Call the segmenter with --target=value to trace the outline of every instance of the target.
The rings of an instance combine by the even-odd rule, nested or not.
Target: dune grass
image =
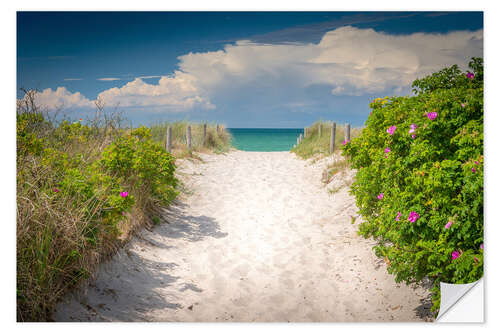
[[[98,110],[94,119],[74,121],[64,120],[56,121],[47,113],[41,112],[35,101],[35,92],[30,91],[17,106],[17,175],[16,179],[17,223],[16,253],[17,281],[17,321],[49,321],[55,305],[64,294],[94,274],[100,262],[113,254],[128,241],[135,232],[147,225],[157,224],[161,219],[161,208],[167,206],[178,193],[180,185],[175,176],[175,157],[192,156],[193,151],[220,152],[229,150],[229,136],[224,130],[217,133],[213,125],[208,126],[205,145],[202,144],[202,124],[192,124],[193,148],[190,152],[185,145],[185,131],[187,123],[173,123],[173,155],[165,151],[165,137],[167,124],[156,125],[149,128],[124,128],[120,117],[106,114]]]
[[[330,138],[332,122],[317,121],[314,124],[307,128],[307,134],[300,144],[290,150],[302,158],[307,159],[314,157],[326,156],[329,155]],[[334,152],[339,150],[344,141],[345,132],[345,128],[343,124],[337,124],[336,126],[335,145]],[[351,128],[351,138],[357,137],[361,130],[360,128]],[[321,134],[320,136],[319,129],[321,125]]]
[[[228,152],[231,146],[230,141],[230,135],[223,125],[219,125],[219,131],[217,131],[217,124],[207,123],[206,137],[203,141],[203,123],[189,123],[186,121],[177,121],[175,122],[163,122],[154,124],[150,126],[153,140],[160,143],[165,147],[167,130],[168,126],[172,126],[172,153],[176,158],[195,157],[192,152],[219,153]],[[191,134],[192,138],[191,145],[191,150],[188,149],[187,144],[186,133],[188,124],[191,128]]]

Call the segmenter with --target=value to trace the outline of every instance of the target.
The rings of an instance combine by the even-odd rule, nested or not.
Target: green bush
[[[49,319],[54,305],[66,291],[92,272],[101,259],[113,253],[116,249],[133,231],[148,221],[147,217],[159,206],[167,205],[177,195],[174,157],[163,148],[161,144],[152,140],[150,130],[144,127],[132,130],[119,129],[114,126],[97,127],[84,125],[80,122],[64,121],[58,124],[53,123],[35,109],[31,112],[18,112],[17,117],[17,316],[19,321],[43,321]]]
[[[377,255],[386,257],[389,261],[388,271],[395,275],[396,281],[419,282],[426,276],[434,281],[433,293],[434,311],[439,307],[439,282],[456,283],[468,283],[478,280],[483,274],[483,70],[482,59],[473,58],[469,65],[471,72],[464,73],[455,65],[413,82],[415,96],[377,98],[370,105],[372,110],[360,135],[343,147],[343,154],[350,157],[353,168],[358,170],[355,181],[351,188],[365,222],[360,225],[359,232],[366,237],[373,237],[378,240],[375,250]]]

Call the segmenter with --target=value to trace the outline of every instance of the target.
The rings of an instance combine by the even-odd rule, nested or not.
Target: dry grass
[[[116,137],[129,131],[121,127],[121,118],[117,115],[110,116],[104,114],[99,106],[95,118],[85,120],[90,129],[83,135],[74,135],[58,131],[58,122],[49,119],[47,114],[42,114],[34,102],[34,94],[27,94],[25,100],[17,106],[18,117],[23,114],[30,115],[25,131],[20,131],[21,126],[18,121],[17,184],[17,237],[16,241],[17,271],[17,321],[49,321],[56,302],[69,290],[85,280],[94,273],[99,263],[116,252],[138,230],[147,225],[151,225],[158,215],[158,202],[150,196],[148,189],[139,187],[130,180],[124,179],[123,183],[135,200],[133,207],[118,224],[118,230],[107,223],[102,217],[104,196],[109,195],[108,190],[104,185],[95,191],[93,197],[85,199],[77,194],[57,192],[54,184],[60,183],[65,173],[64,168],[56,167],[58,159],[53,157],[50,163],[45,162],[50,157],[47,151],[36,153],[23,151],[25,133],[42,140],[45,146],[79,161],[77,165],[79,169],[91,170],[94,162],[98,159],[105,148]],[[27,144],[31,147],[37,146],[33,143]]]
[[[194,157],[192,153],[194,152],[217,153],[227,152],[230,148],[230,135],[225,129],[224,125],[219,125],[219,131],[217,132],[216,124],[207,124],[206,138],[203,140],[203,123],[189,123],[185,121],[179,121],[170,123],[166,122],[155,124],[150,127],[152,134],[154,140],[161,143],[166,147],[166,135],[168,126],[172,126],[172,154],[178,158]],[[188,125],[191,125],[191,133],[192,139],[191,146],[191,150],[188,150],[187,146],[186,131]]]
[[[314,124],[307,128],[307,135],[300,144],[291,150],[299,156],[305,159],[313,158],[320,158],[329,155],[330,138],[331,130],[331,122],[316,121]],[[338,151],[343,144],[344,138],[345,127],[337,123],[336,129],[335,142],[335,147],[334,151]],[[361,128],[351,128],[351,139],[357,136],[361,132]],[[319,128],[321,125],[321,135],[319,135]]]

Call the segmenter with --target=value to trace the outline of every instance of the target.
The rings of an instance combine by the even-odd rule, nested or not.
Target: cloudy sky
[[[266,127],[297,128],[306,126],[319,119],[362,125],[369,113],[368,104],[374,97],[409,94],[412,80],[456,63],[464,69],[472,56],[483,56],[483,14],[479,12],[270,12],[259,13],[239,12],[181,12],[55,13],[17,12],[17,98],[23,98],[21,88],[38,90],[38,103],[48,110],[61,109],[75,119],[93,113],[95,99],[101,100],[108,111],[118,110],[135,125],[168,120],[217,121],[232,127]]]

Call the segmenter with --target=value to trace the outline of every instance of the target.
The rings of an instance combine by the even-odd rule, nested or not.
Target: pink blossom
[[[401,212],[398,211],[397,215],[395,219],[395,221],[400,221]]]
[[[412,136],[412,139],[415,139],[415,134],[412,134],[411,138]]]
[[[412,223],[416,222],[420,217],[420,216],[417,212],[413,211],[411,211],[409,215],[409,216],[408,220]]]
[[[476,170],[473,166],[471,170],[474,174],[476,171]]]
[[[123,211],[120,213],[124,216],[125,216],[125,212]]]
[[[391,135],[393,135],[397,127],[393,125],[393,126],[390,127],[386,130],[388,134],[389,133]]]
[[[479,165],[479,162],[478,161],[474,161],[475,164],[478,165]]]
[[[384,151],[386,152],[384,153],[389,153],[391,151],[390,148],[386,147]]]
[[[127,197],[128,196],[128,192],[120,192],[120,196],[123,198]]]
[[[480,249],[483,250],[484,250],[484,243],[481,243],[480,245]]]
[[[479,261],[480,260],[476,257],[473,257],[474,262],[478,263]]]
[[[434,120],[437,116],[438,115],[437,112],[430,112],[425,115],[429,118],[427,119]]]
[[[351,141],[347,140],[344,140],[343,143],[343,145],[345,145]]]
[[[466,76],[468,77],[466,78],[472,79],[476,76],[474,74],[469,72],[469,74],[468,72]]]
[[[376,197],[380,200],[382,200],[384,196],[384,195],[383,191],[382,193],[381,193]]]
[[[461,256],[462,252],[454,251],[452,253],[452,260],[456,260],[457,259]]]
[[[57,193],[58,191],[59,193],[59,189],[55,188],[54,187],[53,192]]]
[[[461,103],[461,107],[464,108],[465,108],[465,104],[463,103]]]
[[[409,134],[414,133],[417,128],[417,125],[415,124],[411,124],[410,127]]]
[[[451,221],[450,221],[445,225],[445,229],[449,229],[452,225],[454,223]]]

